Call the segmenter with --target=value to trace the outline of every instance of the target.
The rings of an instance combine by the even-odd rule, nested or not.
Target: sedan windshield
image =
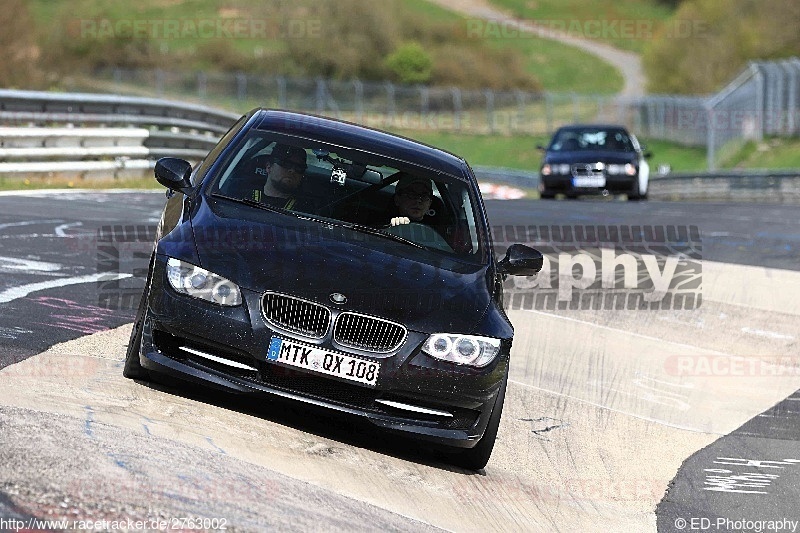
[[[273,135],[267,132],[254,132],[244,139],[232,153],[215,179],[211,193],[252,207],[308,216],[324,223],[336,223],[358,231],[457,257],[480,259],[483,253],[481,242],[485,239],[485,231],[476,216],[477,197],[473,186],[467,181],[352,148],[330,146],[306,139]]]
[[[595,151],[599,150],[608,151],[635,151],[630,138],[624,130],[618,129],[587,128],[581,129],[570,128],[559,130],[556,134],[547,150],[554,151]]]

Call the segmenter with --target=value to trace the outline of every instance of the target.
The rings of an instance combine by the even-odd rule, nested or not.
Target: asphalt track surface
[[[646,394],[629,404],[630,389],[614,395],[595,393],[597,375],[583,386],[578,352],[593,351],[592,342],[618,343],[617,336],[632,335],[641,343],[670,342],[673,356],[691,339],[689,354],[782,356],[797,358],[796,325],[798,307],[773,309],[781,296],[760,293],[734,301],[706,299],[703,316],[669,312],[642,318],[594,316],[584,311],[537,313],[539,334],[516,322],[523,312],[511,315],[519,334],[514,346],[531,345],[534,332],[573,372],[574,384],[544,363],[512,372],[512,378],[528,387],[511,396],[506,420],[530,439],[555,445],[546,455],[568,455],[573,466],[583,462],[572,455],[588,444],[588,437],[571,448],[557,436],[571,425],[577,434],[582,423],[569,419],[566,404],[575,400],[596,409],[596,427],[580,428],[592,435],[615,426],[617,414],[626,429],[655,420],[659,426],[645,425],[639,434],[658,440],[663,428],[679,431],[688,444],[663,471],[627,472],[622,485],[598,496],[592,483],[603,474],[574,475],[571,499],[560,493],[545,498],[517,478],[509,505],[532,499],[537,506],[591,508],[630,503],[631,493],[648,492],[650,511],[658,504],[657,524],[637,516],[602,522],[569,521],[565,510],[540,522],[496,521],[497,529],[566,530],[579,524],[588,530],[613,525],[627,531],[645,524],[661,531],[692,530],[755,531],[755,520],[800,519],[796,505],[800,480],[797,376],[776,381],[763,376],[734,376],[713,382],[703,404],[676,393]],[[200,493],[211,484],[239,491],[256,475],[281,493],[296,496],[248,506],[218,496],[208,503],[221,516],[236,517],[239,530],[253,530],[263,526],[301,530],[322,523],[330,530],[384,528],[405,530],[474,529],[462,523],[387,505],[331,490],[330,482],[302,472],[269,469],[221,452],[220,436],[192,446],[174,440],[167,431],[131,435],[124,427],[98,421],[103,416],[82,404],[74,417],[35,406],[32,399],[6,389],[0,410],[1,435],[0,518],[47,518],[55,509],[71,509],[75,516],[151,516],[135,504],[125,509],[107,494],[114,488],[94,486],[91,475],[70,478],[71,498],[55,498],[58,465],[75,463],[99,453],[151,487],[167,485],[172,479],[189,479]],[[40,354],[58,343],[111,333],[132,320],[149,253],[148,232],[158,221],[164,193],[71,192],[0,196],[0,377],[5,385],[35,376],[37,381],[58,383],[57,361]],[[541,227],[633,226],[698,226],[706,277],[713,275],[713,264],[733,265],[746,276],[763,273],[774,282],[782,271],[800,271],[800,231],[794,207],[764,205],[654,202],[630,203],[606,200],[538,201],[486,201],[490,219],[499,236],[521,235]],[[424,450],[342,424],[332,430],[326,418],[290,411],[280,415],[255,411],[245,402],[188,389],[167,391],[175,403],[200,402],[211,413],[244,413],[304,435],[319,436],[361,450],[377,449],[392,461],[436,469],[438,476],[472,477],[452,471]],[[144,490],[163,516],[189,510],[200,513],[197,494],[176,494]],[[750,416],[711,416],[728,408],[721,390],[743,386],[757,401],[741,410]],[[120,361],[92,360],[92,375],[116,375]],[[569,336],[585,335],[586,342],[579,347],[561,343],[565,324],[572,328]],[[145,403],[163,391],[128,382]],[[493,457],[484,475],[488,484],[500,476]],[[613,378],[627,367],[603,360]],[[551,405],[536,396],[536,390],[557,393]],[[124,274],[119,280],[93,279],[99,272]],[[81,390],[106,392],[99,378]],[[311,446],[324,473],[326,452]],[[639,386],[646,374],[627,362]],[[67,450],[45,435],[55,434],[70,444]],[[497,449],[497,465],[515,450]],[[544,402],[537,414],[534,418],[530,405]],[[636,440],[628,445],[648,449],[650,445]],[[796,287],[785,287],[786,298],[798,292]],[[607,466],[621,458],[601,457]],[[647,483],[656,480],[661,488],[650,490]],[[656,443],[650,454],[663,453]],[[548,479],[537,479],[536,487],[542,487]],[[304,501],[317,502],[311,512]],[[391,467],[377,464],[375,473]],[[664,440],[677,438],[664,430]],[[196,465],[189,473],[179,466]],[[514,404],[527,409],[515,414]],[[659,403],[658,394],[672,401]]]

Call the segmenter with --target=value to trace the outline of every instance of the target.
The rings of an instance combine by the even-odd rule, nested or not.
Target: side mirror
[[[646,159],[648,159],[652,157],[652,152],[647,151],[643,153],[643,157]]]
[[[530,247],[520,244],[513,244],[508,249],[503,259],[497,263],[500,273],[523,276],[532,276],[539,272],[543,264],[543,256],[539,251]]]
[[[186,193],[192,188],[190,177],[192,168],[190,163],[182,159],[170,157],[167,157],[157,160],[154,171],[156,179],[159,183],[169,189]]]
[[[536,148],[541,151],[546,151],[546,147],[540,144],[538,144],[537,143]]]

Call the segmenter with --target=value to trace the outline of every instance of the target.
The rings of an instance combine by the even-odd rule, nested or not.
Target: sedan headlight
[[[625,174],[629,176],[633,176],[636,175],[637,171],[636,167],[633,164],[629,163],[627,164],[609,164],[607,167],[607,171],[609,175],[618,175]]]
[[[237,285],[227,279],[194,265],[169,257],[167,264],[167,276],[170,284],[177,292],[225,306],[235,306],[241,304],[242,300],[240,291]]]
[[[485,366],[492,362],[499,352],[500,346],[500,340],[495,338],[437,333],[430,336],[423,345],[422,351],[434,358],[459,364],[481,367]]]

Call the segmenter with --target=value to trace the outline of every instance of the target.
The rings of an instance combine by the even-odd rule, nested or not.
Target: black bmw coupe
[[[514,330],[503,310],[503,281],[507,275],[534,275],[542,265],[542,254],[521,244],[508,246],[502,259],[496,256],[476,178],[463,158],[399,136],[344,122],[290,112],[255,109],[240,119],[196,168],[181,159],[163,158],[156,163],[156,180],[169,189],[143,295],[128,348],[123,375],[133,379],[186,380],[233,393],[274,396],[362,417],[381,428],[432,441],[449,449],[452,462],[470,470],[484,468],[490,456],[500,422]]]

